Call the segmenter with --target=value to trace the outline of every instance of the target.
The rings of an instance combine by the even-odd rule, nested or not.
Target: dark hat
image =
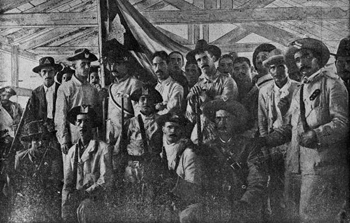
[[[75,51],[73,56],[67,58],[68,61],[85,60],[89,60],[91,62],[96,61],[99,59],[96,56],[87,49],[86,48],[82,48]]]
[[[216,61],[220,58],[221,54],[221,52],[220,48],[214,45],[209,45],[205,40],[201,39],[202,40],[198,40],[196,44],[195,49],[186,54],[186,60],[194,60],[195,62],[195,56],[198,52],[203,51],[208,51],[212,53],[216,58],[215,62]]]
[[[71,124],[75,125],[76,123],[76,119],[78,114],[84,114],[88,115],[93,124],[92,125],[93,128],[98,126],[97,115],[94,109],[89,105],[80,105],[82,106],[77,106],[73,108],[69,111],[67,115],[67,119]]]
[[[171,110],[167,113],[163,115],[160,115],[156,120],[159,126],[165,126],[163,125],[167,122],[173,122],[178,124],[181,126],[186,126],[189,122],[182,113],[179,109],[174,109],[172,110]]]
[[[254,50],[252,58],[253,66],[254,66],[256,70],[257,69],[256,64],[256,59],[257,55],[261,52],[270,52],[275,49],[277,48],[273,45],[268,43],[264,43],[260,45]]]
[[[130,99],[134,101],[139,101],[139,99],[142,95],[147,96],[153,99],[155,104],[160,103],[163,101],[161,94],[151,85],[150,84],[146,84],[141,88],[138,89],[131,94]]]
[[[344,38],[340,41],[337,52],[336,54],[330,54],[332,55],[336,57],[336,58],[340,56],[345,57],[350,57],[350,36],[345,38]]]
[[[16,95],[16,91],[12,88],[9,86],[5,86],[7,87],[0,88],[0,93],[6,92],[11,95],[11,96]]]
[[[116,61],[123,62],[128,62],[131,60],[132,56],[131,54],[125,46],[119,43],[116,39],[111,39],[113,40],[105,41],[107,42],[103,45],[103,49],[104,55],[108,58],[106,59],[114,62]]]
[[[44,57],[39,60],[39,65],[33,68],[32,71],[36,73],[39,73],[43,67],[47,67],[50,66],[55,67],[53,68],[57,71],[62,69],[62,66],[60,64],[56,64],[54,60],[54,58],[50,57]]]
[[[63,74],[67,74],[65,73],[72,74],[72,75],[76,72],[68,66],[61,64],[64,68],[60,71],[57,73],[56,77],[58,82],[61,83],[62,81]]]
[[[286,53],[285,56],[286,61],[293,61],[287,63],[294,63],[295,65],[295,61],[294,56],[296,52],[302,49],[307,49],[311,50],[315,52],[321,56],[321,67],[325,66],[327,63],[330,57],[330,53],[328,47],[321,41],[316,39],[310,38],[302,38],[304,39],[299,39],[294,41],[290,43]]]
[[[41,120],[36,120],[25,124],[24,127],[24,133],[21,138],[22,141],[29,142],[33,140],[33,139],[37,139],[40,138],[41,135],[43,135],[47,134],[47,130],[45,126],[44,127],[44,122]]]
[[[232,101],[228,102],[221,99],[217,99],[209,102],[204,105],[203,109],[203,113],[206,117],[212,121],[215,121],[216,112],[219,110],[224,110],[230,113],[236,118],[235,122],[236,122],[238,126],[244,126],[246,123],[248,119],[248,113],[244,106],[240,103],[236,101]]]
[[[283,53],[280,49],[273,49],[269,54],[267,59],[263,61],[263,65],[266,67],[269,67],[270,65],[277,64],[285,64],[285,61]]]

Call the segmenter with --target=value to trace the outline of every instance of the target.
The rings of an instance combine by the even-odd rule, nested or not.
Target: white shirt
[[[56,83],[55,83],[49,87],[44,86],[45,93],[47,105],[47,118],[51,119],[55,118],[53,116],[53,112],[54,96]]]

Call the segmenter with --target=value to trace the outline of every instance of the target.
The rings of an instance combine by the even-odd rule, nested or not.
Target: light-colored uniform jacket
[[[162,104],[167,105],[165,109],[158,112],[159,115],[165,114],[169,112],[172,108],[177,108],[181,109],[183,98],[184,100],[184,91],[183,87],[169,76],[165,81],[159,82],[158,83],[155,88],[161,95],[163,100]]]
[[[83,150],[83,146],[81,145],[80,141],[71,147],[67,155],[68,156],[66,165],[64,167],[65,169],[64,184],[62,192],[62,218],[71,211],[71,204],[69,200],[70,196],[68,196],[76,190],[85,190],[90,194],[101,196],[106,193],[110,192],[113,180],[111,154],[111,149],[108,144],[97,140],[92,140],[79,158],[79,150]],[[77,154],[77,163],[75,163],[75,157]],[[73,182],[75,178],[77,182]]]
[[[2,106],[0,102],[0,130],[4,130],[6,129],[10,132],[8,132],[11,137],[14,137],[15,132],[18,124],[19,124],[22,114],[23,111],[20,105],[17,103],[11,101],[10,104],[9,109],[10,107],[10,112],[9,112],[3,107]]]
[[[274,82],[272,81],[261,88],[259,92],[258,109],[258,118],[259,130],[260,136],[264,137],[271,132],[275,128],[281,127],[286,121],[286,117],[281,114],[278,107],[278,101],[276,101],[276,94],[278,93]],[[298,82],[288,79],[287,83],[280,90],[279,99],[286,98],[290,101],[292,100],[292,97],[295,90],[300,84]]]
[[[89,83],[84,84],[81,82],[73,75],[71,80],[63,83],[58,89],[57,94],[56,108],[55,119],[55,124],[57,132],[56,135],[58,140],[61,145],[65,143],[70,143],[74,144],[78,141],[79,137],[78,129],[75,125],[68,123],[67,119],[66,119],[68,111],[74,107],[82,105],[91,105],[95,110],[98,116],[101,117],[101,108],[99,100],[98,90],[94,86]]]
[[[117,82],[112,83],[109,87],[108,113],[106,127],[106,140],[108,143],[115,144],[121,132],[122,127],[121,118],[121,103],[122,95],[124,95],[124,115],[125,121],[129,119],[134,116],[136,108],[136,103],[131,101],[129,97],[133,92],[142,87],[142,82],[138,80],[132,76],[128,75]]]

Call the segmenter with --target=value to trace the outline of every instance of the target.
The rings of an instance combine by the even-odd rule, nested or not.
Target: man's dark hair
[[[167,65],[169,63],[170,59],[168,54],[164,51],[156,51],[152,56],[151,58],[152,62],[155,57],[159,57],[166,61]]]
[[[237,57],[233,62],[233,64],[238,63],[242,63],[246,62],[250,67],[251,65],[251,63],[249,59],[245,57]]]
[[[174,54],[178,54],[181,55],[182,60],[184,63],[184,57],[181,52],[177,51],[172,51],[169,55],[169,59],[170,57],[170,56]]]
[[[322,67],[322,54],[321,53],[311,49],[310,50],[315,58],[317,59],[317,62],[320,68]]]
[[[219,60],[219,64],[221,60],[222,59],[227,58],[232,60],[232,63],[234,61],[232,56],[228,54],[225,54],[221,56]]]

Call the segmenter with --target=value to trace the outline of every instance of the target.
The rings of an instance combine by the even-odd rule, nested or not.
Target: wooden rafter
[[[25,57],[23,58],[29,59],[33,61],[37,61],[37,55],[33,53],[31,53],[27,51],[19,49],[19,54],[17,54],[21,57]],[[1,51],[11,54],[12,50],[12,46],[10,44],[0,43],[0,51]]]
[[[142,11],[143,11],[152,6],[162,1],[160,0],[145,0],[147,1],[142,1],[137,3],[133,5],[137,10],[141,12]]]
[[[238,53],[241,52],[251,52],[255,50],[255,48],[259,46],[261,44],[259,43],[235,43],[231,44],[219,44],[217,45],[221,50],[223,53],[226,52],[231,52],[233,51]],[[185,45],[188,47],[192,49],[196,46],[194,45]]]
[[[85,12],[79,13],[64,12],[60,13],[42,13],[20,14],[6,14],[0,15],[0,28],[27,27],[59,27],[57,26],[66,27],[88,27],[97,26],[97,16],[95,12]]]
[[[339,8],[325,7],[287,7],[283,8],[270,8],[248,9],[234,9],[226,10],[222,9],[212,10],[184,11],[146,11],[142,12],[146,19],[147,19],[154,24],[166,24],[181,23],[185,24],[198,23],[225,23],[229,22],[233,23],[256,22],[294,20],[300,20],[308,18],[325,19],[343,19],[349,17],[349,10]]]
[[[157,27],[157,29],[158,29],[163,33],[172,39],[181,44],[184,45],[190,44],[190,42],[186,39],[179,36],[175,34],[160,27]]]
[[[212,44],[218,44],[233,43],[238,41],[251,33],[251,32],[241,27],[237,27],[219,38],[212,42]]]
[[[5,12],[20,6],[26,3],[30,2],[30,0],[1,0],[0,3],[0,14],[1,14]]]
[[[240,8],[248,9],[251,8],[262,8],[270,4],[276,0],[250,0],[246,2],[239,7]]]
[[[34,50],[39,54],[52,55],[69,55],[71,54],[76,50],[84,47],[82,46],[77,47],[65,46],[60,46],[58,47],[38,47]],[[98,46],[85,46],[85,48],[87,48],[92,51],[98,52]]]
[[[45,44],[45,46],[50,47],[55,47],[60,46],[69,42],[80,38],[84,36],[90,35],[91,33],[96,32],[96,30],[98,29],[89,27],[87,28],[82,28],[74,31],[64,36],[61,36],[60,38],[52,40],[52,41]]]
[[[184,0],[164,0],[162,1],[166,2],[171,5],[181,10],[201,10],[201,9],[192,4],[191,4]]]

